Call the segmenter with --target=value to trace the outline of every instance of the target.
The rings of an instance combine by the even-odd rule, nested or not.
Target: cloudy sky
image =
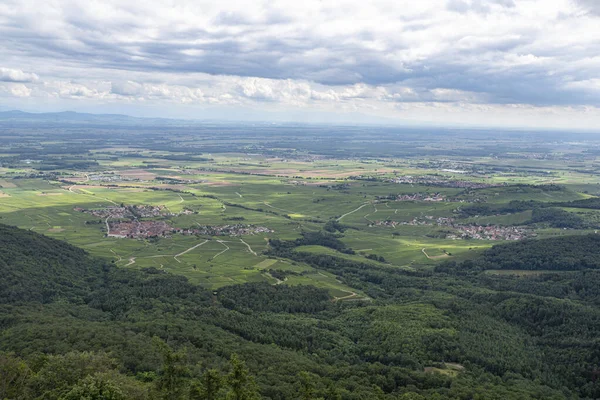
[[[600,127],[600,1],[596,0],[282,0],[229,1],[173,0],[128,2],[119,0],[0,0],[0,110],[116,112],[142,116],[231,119],[450,124],[592,128]]]

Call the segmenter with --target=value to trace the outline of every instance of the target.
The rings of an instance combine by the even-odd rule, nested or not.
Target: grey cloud
[[[581,7],[590,13],[596,15],[600,15],[600,1],[596,0],[575,0]]]
[[[17,82],[21,83],[32,82],[36,81],[40,78],[34,73],[30,73],[17,69],[13,69],[0,67],[0,81],[7,82]]]
[[[37,31],[29,18],[13,18],[6,24],[0,24],[0,36],[11,39],[0,46],[3,53],[47,61],[66,62],[80,66],[84,75],[87,67],[134,72],[161,73],[184,76],[188,73],[312,81],[329,86],[364,84],[376,86],[400,84],[414,88],[415,94],[398,96],[395,101],[453,101],[452,90],[477,94],[471,101],[485,101],[493,103],[566,104],[600,104],[600,99],[594,92],[565,87],[565,82],[589,80],[599,75],[594,65],[568,71],[565,67],[600,51],[592,45],[580,47],[545,47],[529,50],[540,34],[532,28],[520,28],[503,37],[486,37],[475,31],[469,36],[455,38],[453,43],[419,57],[402,57],[420,46],[419,39],[403,41],[404,36],[425,34],[436,27],[434,19],[427,15],[411,18],[402,15],[403,23],[398,25],[398,40],[390,40],[373,29],[364,28],[352,37],[342,33],[322,35],[304,28],[282,13],[269,10],[258,16],[249,16],[241,12],[222,11],[211,20],[218,26],[192,26],[157,29],[151,36],[132,10],[125,12],[121,20],[93,19],[83,11],[67,13],[55,31]],[[517,7],[513,0],[451,0],[446,3],[447,9],[457,13],[471,13],[468,18],[487,18],[484,14]],[[123,73],[123,80],[112,80],[110,93],[122,96],[140,96],[147,92],[140,80],[130,73]],[[266,101],[280,100],[278,95],[258,81],[253,85],[240,86],[238,92],[246,97]],[[530,53],[555,59],[552,64],[502,65],[504,55],[525,55]],[[27,82],[38,79],[36,75],[20,71],[0,69],[0,80]],[[593,0],[578,0],[580,5],[591,11],[600,11],[600,6]],[[372,48],[363,43],[385,41],[383,49]],[[268,30],[277,25],[286,28],[283,35]],[[437,89],[445,90],[445,96],[435,95]],[[325,92],[313,96],[325,98],[330,95]],[[130,82],[128,74],[139,83]],[[399,61],[390,56],[398,55]]]
[[[447,6],[446,6],[448,10],[456,12],[461,13],[472,11],[485,14],[491,12],[492,8],[491,7],[495,5],[507,8],[511,8],[515,7],[514,0],[448,0]]]
[[[111,82],[111,93],[124,96],[135,96],[141,94],[143,91],[143,87],[139,83],[130,81],[124,82]]]

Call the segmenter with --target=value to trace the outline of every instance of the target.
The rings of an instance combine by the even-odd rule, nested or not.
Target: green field
[[[193,148],[193,136],[184,136],[177,139],[190,149],[184,153],[159,148],[156,139],[149,140],[147,148],[128,141],[95,141],[93,146],[82,140],[95,164],[85,168],[67,167],[69,160],[81,160],[80,155],[67,153],[56,156],[41,156],[41,164],[23,164],[16,160],[7,168],[0,168],[0,221],[70,242],[125,268],[155,268],[186,276],[193,282],[208,288],[217,288],[232,284],[263,281],[278,283],[265,269],[291,270],[285,284],[307,283],[328,288],[335,297],[343,297],[356,291],[314,268],[271,259],[266,254],[270,239],[294,240],[306,232],[320,232],[328,221],[336,221],[346,227],[340,239],[354,254],[346,254],[321,246],[305,246],[304,251],[344,257],[355,261],[380,264],[390,268],[429,269],[443,261],[468,259],[499,240],[479,240],[457,233],[457,226],[523,226],[542,237],[571,233],[547,224],[530,224],[532,210],[498,215],[461,217],[458,210],[479,202],[492,205],[508,204],[512,201],[561,202],[589,198],[600,181],[592,175],[583,174],[580,169],[594,164],[587,160],[574,169],[569,162],[525,160],[516,148],[503,159],[478,156],[478,142],[464,142],[473,153],[466,165],[459,157],[442,161],[426,156],[373,155],[368,153],[379,146],[376,141],[360,150],[351,141],[335,155],[319,155],[305,139],[298,138],[295,149],[280,147],[266,152],[247,150],[254,146],[270,146],[271,138],[240,139],[231,143],[231,150],[198,154]],[[171,234],[154,238],[124,238],[106,237],[106,221],[74,208],[98,210],[120,206],[163,206],[170,216],[158,218],[175,228],[186,229],[201,226],[220,226],[237,223],[268,228],[269,232],[239,236],[223,236]],[[561,207],[567,211],[600,222],[592,210]],[[451,187],[454,181],[498,185],[491,187]],[[62,138],[39,143],[33,135],[28,142],[40,146],[61,144]],[[472,172],[464,175],[447,172],[458,165]],[[408,176],[421,178],[397,184],[393,179]],[[209,138],[206,146],[220,146],[220,139]],[[427,196],[441,196],[443,201],[423,201]],[[406,200],[399,197],[418,194],[421,200]],[[414,152],[429,151],[427,147],[416,146]],[[562,184],[559,190],[548,187],[550,183]],[[363,157],[351,156],[354,151],[364,151]],[[439,218],[452,221],[448,224],[437,222]],[[580,232],[596,231],[594,225]],[[13,149],[8,142],[5,151]]]

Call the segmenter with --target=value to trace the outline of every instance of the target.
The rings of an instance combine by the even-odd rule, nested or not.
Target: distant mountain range
[[[47,113],[32,113],[16,110],[0,112],[0,123],[34,123],[38,122],[51,123],[71,123],[100,125],[125,124],[140,124],[163,125],[176,125],[185,124],[187,125],[196,123],[198,121],[169,119],[165,118],[141,118],[120,114],[100,114],[82,113],[70,111]]]
[[[234,126],[238,125],[249,126],[264,126],[283,125],[287,126],[304,125],[311,125],[310,123],[298,122],[245,121],[243,120],[209,120],[141,117],[137,117],[121,114],[101,114],[83,113],[71,111],[44,113],[31,113],[18,110],[12,110],[10,111],[0,111],[0,126],[4,126],[19,125],[20,126],[45,124],[45,126],[52,125],[86,125],[99,127],[104,126],[169,126],[173,127],[196,126]]]

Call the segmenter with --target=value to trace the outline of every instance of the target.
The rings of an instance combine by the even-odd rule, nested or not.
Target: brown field
[[[36,195],[41,196],[61,196],[64,194],[62,193],[53,192],[51,193],[39,193]]]
[[[207,182],[203,183],[203,185],[212,186],[234,186],[236,185],[232,183],[227,181],[217,181],[215,182]]]
[[[73,188],[74,190],[79,189],[115,189],[115,188],[110,186],[104,185],[77,185]]]
[[[267,169],[263,170],[251,170],[252,173],[259,173],[275,175],[292,176],[297,176],[319,178],[345,178],[351,176],[363,175],[367,174],[372,175],[382,174],[394,171],[391,169],[380,169],[376,172],[363,170],[336,171],[319,169],[307,171],[301,171],[297,169]]]
[[[8,181],[4,179],[0,179],[0,187],[7,188],[13,188],[18,187],[12,182]]]
[[[122,192],[143,192],[150,189],[148,189],[143,187],[135,188],[131,188],[127,187],[129,188],[123,188],[119,190]]]
[[[11,197],[10,195],[1,191],[0,192],[0,198],[5,197]]]

